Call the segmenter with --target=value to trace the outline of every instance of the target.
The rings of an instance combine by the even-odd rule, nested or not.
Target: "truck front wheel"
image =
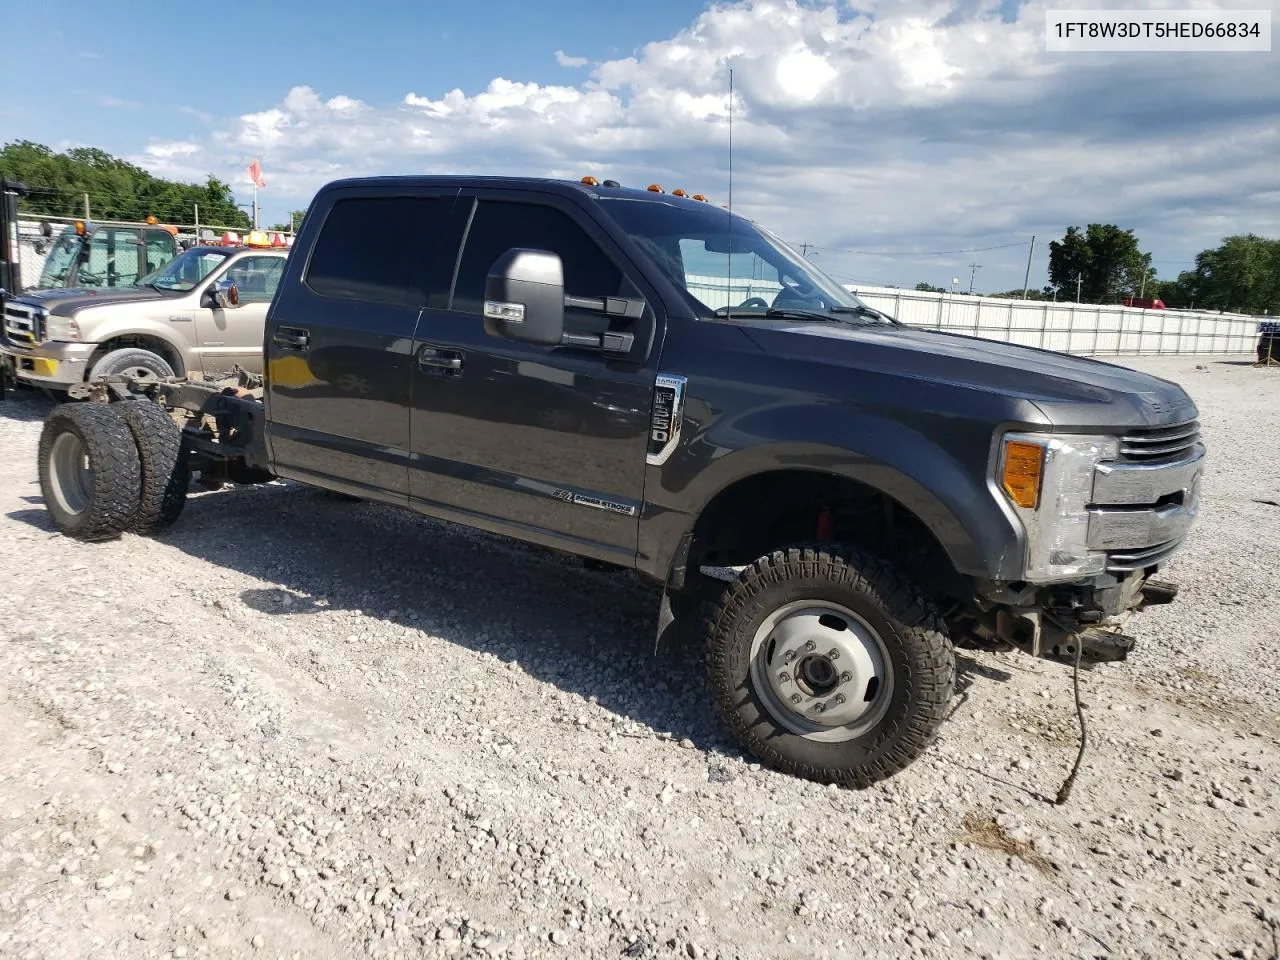
[[[865,787],[903,770],[934,741],[953,690],[954,654],[937,611],[924,593],[882,559],[857,551],[822,546],[775,551],[744,570],[707,614],[709,682],[726,723],[747,750],[774,768],[815,781]]]
[[[93,365],[88,377],[91,380],[97,377],[116,375],[126,376],[141,380],[152,379],[162,379],[174,376],[174,369],[165,359],[149,350],[131,347],[114,350],[105,354]]]
[[[42,428],[38,452],[39,481],[44,501],[56,529],[68,536],[85,541],[111,540],[131,525],[139,504],[141,469],[139,455],[128,425],[115,404],[81,403],[65,403],[51,410]]]

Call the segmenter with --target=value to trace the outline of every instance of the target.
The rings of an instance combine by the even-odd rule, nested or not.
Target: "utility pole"
[[[1036,236],[1032,235],[1026,270],[1026,274],[1024,278],[1024,290],[1022,299],[1026,300],[1028,298],[1029,280],[1029,274],[1031,267],[1035,244]]]
[[[978,270],[982,266],[975,263],[968,264],[971,268],[971,280],[968,292],[971,296],[972,295],[977,268]]]
[[[90,202],[89,195],[86,191],[83,196],[84,204],[84,217],[85,221],[89,221],[91,219],[90,212]]]
[[[1078,271],[1076,279],[1077,289],[1077,295],[1076,304],[1080,303],[1082,280],[1082,273]]]
[[[1142,279],[1139,297],[1140,299],[1144,297],[1145,289],[1145,283],[1151,267],[1145,267]]]
[[[809,245],[807,241],[806,241],[802,243],[802,258],[807,259],[807,251]]]

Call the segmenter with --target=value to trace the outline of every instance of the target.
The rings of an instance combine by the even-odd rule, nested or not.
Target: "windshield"
[[[39,281],[39,288],[52,288],[65,286],[74,263],[83,247],[83,240],[70,228],[66,228],[56,241],[44,264]]]
[[[148,286],[165,291],[187,292],[191,290],[223,262],[230,253],[206,248],[196,248],[187,251],[172,260],[161,269],[141,278],[137,285]]]
[[[745,314],[770,310],[843,311],[866,307],[857,297],[808,262],[770,232],[742,218],[708,205],[695,205],[669,200],[601,197],[601,206],[664,269],[700,313]]]

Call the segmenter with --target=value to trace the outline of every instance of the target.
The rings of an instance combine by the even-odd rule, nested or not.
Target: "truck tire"
[[[45,505],[58,532],[82,541],[101,541],[115,538],[129,527],[138,508],[141,484],[140,458],[127,423],[115,404],[73,402],[56,406],[46,418],[40,437],[38,452],[39,481]]]
[[[161,379],[174,376],[174,370],[167,361],[157,354],[145,349],[129,347],[115,350],[107,353],[98,360],[89,371],[88,379],[112,375],[126,375],[141,379]]]
[[[954,653],[936,609],[924,593],[883,560],[866,553],[825,545],[778,550],[744,569],[709,610],[703,629],[708,641],[708,673],[711,688],[726,723],[745,748],[769,766],[806,779],[863,788],[903,770],[933,742],[953,691]]]
[[[182,444],[181,430],[164,408],[148,400],[127,400],[112,406],[118,406],[130,430],[140,458],[141,476],[139,504],[130,528],[133,532],[144,535],[158,533],[170,527],[184,510],[190,477],[187,453]]]

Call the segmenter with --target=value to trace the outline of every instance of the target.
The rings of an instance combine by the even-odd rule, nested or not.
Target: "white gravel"
[[[719,958],[926,957],[1273,957],[1280,934],[1280,598],[1280,506],[1280,433],[1280,372],[1209,358],[1136,358],[1123,361],[1185,383],[1200,404],[1212,462],[1199,528],[1167,570],[1184,588],[1176,604],[1142,614],[1131,626],[1143,644],[1130,661],[1083,675],[1093,743],[1070,803],[1050,804],[1076,748],[1069,670],[1018,656],[963,655],[957,711],[933,751],[894,780],[866,791],[831,790],[758,768],[720,729],[695,649],[651,654],[657,594],[626,576],[584,571],[571,560],[368,504],[350,504],[287,483],[199,494],[169,534],[88,546],[53,534],[40,501],[33,453],[47,402],[29,394],[0,406],[0,957],[644,957]]]

